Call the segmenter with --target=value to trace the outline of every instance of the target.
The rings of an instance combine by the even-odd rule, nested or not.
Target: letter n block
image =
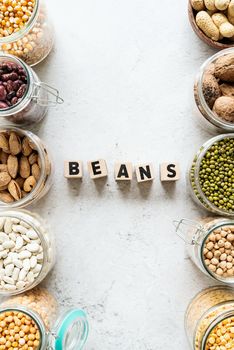
[[[96,179],[100,178],[107,177],[108,173],[106,162],[105,160],[101,159],[94,161],[90,161],[87,163],[88,167],[89,175],[90,173],[90,178],[95,180]]]
[[[72,179],[82,179],[83,173],[82,165],[82,161],[65,161],[64,164],[64,174],[65,178]]]
[[[163,182],[170,181],[176,181],[180,179],[180,168],[179,164],[175,162],[170,162],[172,163],[162,163],[160,166],[161,181]]]
[[[154,173],[153,166],[150,162],[149,164],[144,164],[136,166],[136,175],[138,183],[144,182],[151,181],[154,179]]]

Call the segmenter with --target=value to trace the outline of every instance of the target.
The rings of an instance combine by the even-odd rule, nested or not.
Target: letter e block
[[[138,183],[144,182],[151,181],[154,179],[154,174],[153,165],[151,164],[144,164],[136,166],[136,175]]]
[[[133,168],[132,163],[128,162],[124,162],[122,163],[115,163],[115,180],[118,181],[131,181],[133,176]]]
[[[170,162],[172,163],[162,163],[160,167],[161,180],[162,182],[169,181],[176,181],[180,179],[180,168],[179,164],[175,162]]]
[[[82,165],[82,161],[65,161],[64,164],[64,174],[65,178],[72,179],[82,179],[83,173]]]
[[[90,178],[95,180],[96,179],[100,178],[107,177],[108,173],[106,162],[105,160],[101,159],[94,161],[90,161],[86,164],[88,164],[88,169],[90,176]]]

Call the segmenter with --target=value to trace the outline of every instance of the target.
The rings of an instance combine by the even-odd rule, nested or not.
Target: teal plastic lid
[[[65,316],[61,321],[57,329],[55,343],[55,350],[79,350],[83,349],[84,345],[86,342],[89,331],[89,327],[85,312],[78,309],[74,309],[68,312],[67,312]]]

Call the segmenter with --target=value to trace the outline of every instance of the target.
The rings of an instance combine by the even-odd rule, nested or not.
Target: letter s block
[[[72,179],[82,179],[83,173],[82,165],[82,161],[65,161],[64,164],[64,174],[65,178]]]
[[[175,162],[170,162],[172,163],[162,163],[160,167],[161,180],[162,182],[169,181],[176,181],[180,179],[180,168],[179,164]]]

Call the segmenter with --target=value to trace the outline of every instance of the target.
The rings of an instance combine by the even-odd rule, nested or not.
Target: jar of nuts
[[[193,199],[205,209],[218,215],[234,217],[234,134],[225,134],[214,137],[203,144],[195,155],[188,171],[188,179],[189,189]]]
[[[53,267],[55,259],[55,252],[54,241],[50,231],[45,223],[39,215],[23,210],[4,210],[0,212],[0,295],[15,295],[31,289],[39,284],[47,275]]]
[[[49,106],[54,106],[60,103],[63,103],[63,99],[59,96],[59,92],[55,89],[47,84],[40,81],[38,77],[34,71],[20,59],[17,58],[10,55],[0,54],[0,118],[4,119],[8,122],[20,125],[25,125],[37,123],[43,119],[47,112]]]
[[[185,328],[188,340],[193,350],[209,350],[220,349],[218,350],[234,349],[234,289],[229,287],[216,286],[216,287],[206,289],[197,295],[195,297],[190,303],[185,314]]]
[[[225,283],[234,286],[234,220],[222,218],[208,218],[195,221],[184,219],[176,222],[176,233],[185,241],[188,254],[197,267],[204,273],[217,281]]]
[[[52,161],[44,144],[34,133],[21,129],[15,128],[10,126],[0,127],[0,208],[21,208],[31,204],[44,196],[48,191],[52,184]]]
[[[217,128],[227,131],[234,132],[234,56],[234,48],[228,48],[230,49],[223,50],[211,57],[201,66],[195,82],[194,89],[195,102],[202,115],[209,123]]]
[[[1,20],[0,29],[0,47],[2,52],[16,56],[24,60],[27,64],[32,66],[37,64],[43,60],[50,52],[53,46],[54,40],[54,30],[51,22],[48,17],[46,8],[43,0],[35,0],[29,1],[27,0],[19,2],[12,0],[8,0],[1,4],[0,11]]]
[[[0,306],[0,349],[10,348],[28,350],[44,350],[48,349],[63,350],[82,350],[87,339],[89,328],[87,319],[84,311],[74,308],[64,312],[60,312],[58,304],[53,296],[45,289],[37,288],[29,292],[16,296],[4,301]]]

